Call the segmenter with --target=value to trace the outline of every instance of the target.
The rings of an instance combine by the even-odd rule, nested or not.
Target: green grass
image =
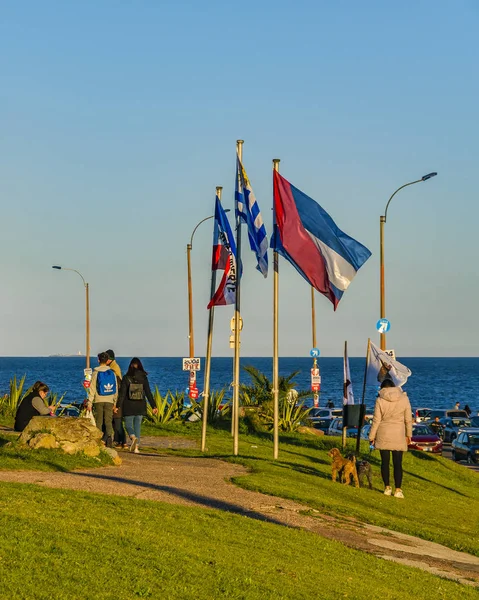
[[[311,533],[217,511],[169,505],[150,501],[3,483],[0,487],[0,598],[47,600],[132,600],[136,598],[213,600],[217,598],[253,600],[278,599],[310,599],[335,600],[342,598],[375,600],[396,599],[427,600],[431,598],[448,600],[477,598],[477,590],[359,552]]]
[[[112,461],[106,453],[102,452],[98,458],[99,459],[88,457],[82,453],[74,455],[65,454],[62,450],[49,450],[45,449],[33,450],[24,447],[20,447],[14,442],[18,438],[18,434],[11,435],[0,433],[0,468],[3,470],[28,470],[51,471],[71,471],[75,469],[95,468],[100,466],[111,465]],[[7,445],[9,441],[13,444]]]
[[[373,490],[343,486],[331,482],[331,459],[326,455],[329,449],[340,444],[339,438],[307,438],[298,434],[280,435],[279,461],[272,461],[272,445],[268,436],[240,435],[240,457],[232,457],[232,441],[229,432],[210,428],[207,439],[208,455],[243,464],[251,471],[248,475],[235,478],[234,482],[244,488],[298,501],[327,514],[355,517],[362,521],[434,541],[455,549],[479,555],[479,538],[476,534],[479,529],[479,475],[449,460],[419,452],[408,452],[404,458],[404,478],[403,487],[406,497],[403,501],[382,495],[383,486],[380,474],[380,459],[377,450],[369,457],[374,473]],[[175,450],[165,452],[190,456],[200,456],[201,452],[193,450]],[[178,435],[182,432],[181,427],[159,429],[160,434]],[[193,437],[197,437],[201,426],[197,426]],[[148,434],[155,433],[151,427]]]

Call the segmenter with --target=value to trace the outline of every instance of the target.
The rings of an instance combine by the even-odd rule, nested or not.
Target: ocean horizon
[[[412,407],[449,408],[459,401],[461,406],[468,404],[475,413],[479,410],[479,357],[401,357],[401,361],[411,369],[412,375],[403,389],[409,394]],[[73,402],[84,398],[85,394],[82,385],[85,356],[68,356],[26,357],[0,357],[0,393],[6,393],[11,378],[26,375],[26,386],[32,385],[36,380],[41,380],[48,384],[51,390],[60,394],[66,393],[65,401]],[[152,387],[157,386],[161,393],[171,390],[185,391],[188,384],[188,373],[182,370],[182,357],[141,357]],[[318,360],[322,378],[320,400],[321,406],[330,400],[337,406],[342,406],[343,370],[343,357],[325,357]],[[311,357],[290,357],[282,356],[279,360],[279,375],[286,375],[298,371],[294,379],[298,390],[310,390]],[[229,395],[233,376],[233,357],[212,357],[211,381],[212,389],[226,388]],[[365,357],[350,357],[351,378],[356,402],[361,402],[365,363]],[[272,357],[251,357],[242,356],[240,366],[252,365],[272,379]],[[376,386],[366,386],[365,402],[370,410],[373,406],[377,392]],[[198,389],[203,390],[204,358],[201,356],[201,369],[197,374]],[[116,357],[123,372],[127,369],[131,357]],[[242,368],[240,382],[250,383],[249,375]],[[97,363],[96,356],[92,356],[91,366],[95,367]]]

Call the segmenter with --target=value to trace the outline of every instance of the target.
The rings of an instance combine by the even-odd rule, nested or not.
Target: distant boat
[[[80,351],[79,350],[77,354],[57,354],[49,355],[49,357],[74,357],[83,356],[82,352]]]

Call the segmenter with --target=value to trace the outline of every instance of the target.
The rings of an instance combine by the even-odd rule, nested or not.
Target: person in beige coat
[[[382,383],[375,407],[372,427],[369,434],[369,438],[374,447],[380,450],[381,460],[381,473],[385,488],[384,495],[392,496],[392,489],[390,485],[390,457],[392,452],[393,466],[394,470],[395,490],[394,496],[398,498],[405,498],[401,488],[403,474],[402,465],[403,453],[407,451],[412,435],[412,413],[410,403],[407,395],[389,379],[385,379]]]

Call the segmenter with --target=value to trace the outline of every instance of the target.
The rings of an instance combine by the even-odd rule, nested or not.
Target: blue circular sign
[[[318,358],[320,355],[320,350],[317,348],[312,348],[310,352],[310,356],[313,358]]]
[[[383,318],[378,321],[376,325],[377,331],[381,334],[387,333],[390,329],[391,325],[388,319],[384,318]]]

